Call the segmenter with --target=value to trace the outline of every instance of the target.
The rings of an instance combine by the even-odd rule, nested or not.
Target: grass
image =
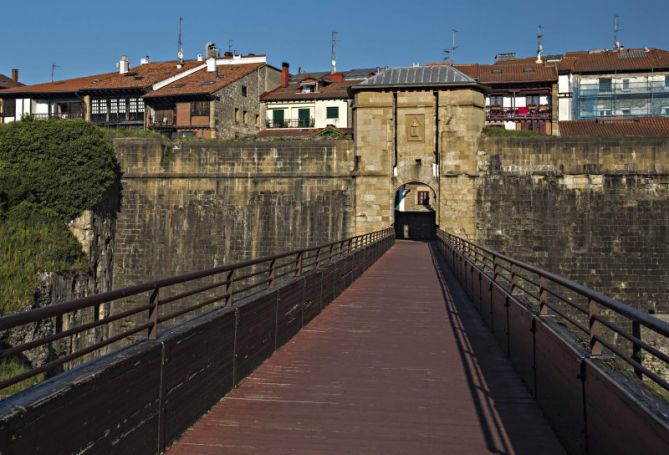
[[[4,381],[4,380],[12,378],[29,370],[30,368],[25,366],[17,361],[10,360],[8,361],[4,361],[0,363],[0,380]],[[9,396],[17,393],[43,381],[45,377],[43,373],[37,375],[20,382],[12,385],[4,389],[0,390],[0,396]]]
[[[487,136],[500,137],[535,137],[542,136],[540,132],[532,131],[508,130],[502,128],[487,127],[483,129],[483,134]]]
[[[35,294],[40,284],[38,272],[50,272],[63,273],[87,270],[87,264],[80,245],[68,229],[63,219],[53,212],[25,204],[21,204],[8,212],[4,218],[0,220],[0,314],[7,314],[31,307],[34,303]]]

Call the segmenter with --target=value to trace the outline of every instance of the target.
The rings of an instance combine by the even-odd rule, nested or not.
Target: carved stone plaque
[[[405,117],[405,123],[407,141],[424,142],[425,138],[425,118],[424,114],[407,114]]]

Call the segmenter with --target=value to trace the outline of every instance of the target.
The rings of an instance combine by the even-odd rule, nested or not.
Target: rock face
[[[118,184],[106,193],[102,202],[92,210],[86,211],[79,217],[69,223],[70,230],[81,244],[83,251],[89,260],[89,267],[87,271],[67,274],[59,274],[51,272],[40,273],[39,277],[41,284],[36,291],[33,305],[25,310],[42,307],[107,291],[112,289],[113,244],[119,199]],[[50,318],[9,331],[4,337],[5,343],[14,346],[40,339],[51,334],[66,330],[70,327],[102,318],[106,315],[107,308],[97,307],[74,312],[62,318]],[[29,362],[33,367],[42,365],[62,354],[71,352],[103,336],[102,328],[88,331],[24,352],[23,360]],[[67,368],[81,363],[89,357],[85,356],[68,364]]]

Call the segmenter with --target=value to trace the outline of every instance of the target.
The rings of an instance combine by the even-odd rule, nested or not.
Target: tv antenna
[[[541,58],[543,50],[543,42],[542,44],[543,36],[543,26],[539,24],[537,34],[538,43],[537,48],[537,58],[536,63],[538,64],[542,63],[542,59]]]
[[[184,58],[183,48],[182,37],[182,30],[183,18],[179,16],[179,21],[178,42],[178,50],[177,54],[178,58],[178,65],[179,69],[183,64],[184,62],[183,58]]]
[[[615,50],[619,50],[623,47],[618,39],[618,34],[621,29],[620,30],[620,25],[619,21],[620,17],[617,13],[614,17],[613,31],[614,31],[613,45],[613,49]]]
[[[55,64],[57,63],[52,63],[51,68],[51,82],[55,81],[54,80],[55,70],[56,68],[60,68],[60,65]]]
[[[338,31],[337,33],[334,29],[332,32],[331,39],[331,73],[336,73],[336,46]]]
[[[456,53],[458,46],[456,46],[456,35],[458,32],[458,30],[454,28],[452,30],[452,44],[450,48],[451,49],[445,49],[444,52],[445,55],[444,58],[445,61],[449,60],[449,59],[454,62],[455,61]]]
[[[234,40],[230,39],[228,41],[228,52],[231,53],[233,52],[233,48]]]

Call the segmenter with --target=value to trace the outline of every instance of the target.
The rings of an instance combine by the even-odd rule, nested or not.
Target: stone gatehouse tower
[[[355,96],[354,105],[355,148],[357,164],[355,192],[355,233],[359,234],[384,228],[394,223],[399,200],[404,197],[412,197],[410,205],[428,198],[437,225],[456,233],[473,232],[475,222],[474,205],[478,144],[485,121],[485,97],[486,87],[450,66],[386,69],[357,86],[352,87]],[[431,189],[429,196],[425,194],[427,186]]]

